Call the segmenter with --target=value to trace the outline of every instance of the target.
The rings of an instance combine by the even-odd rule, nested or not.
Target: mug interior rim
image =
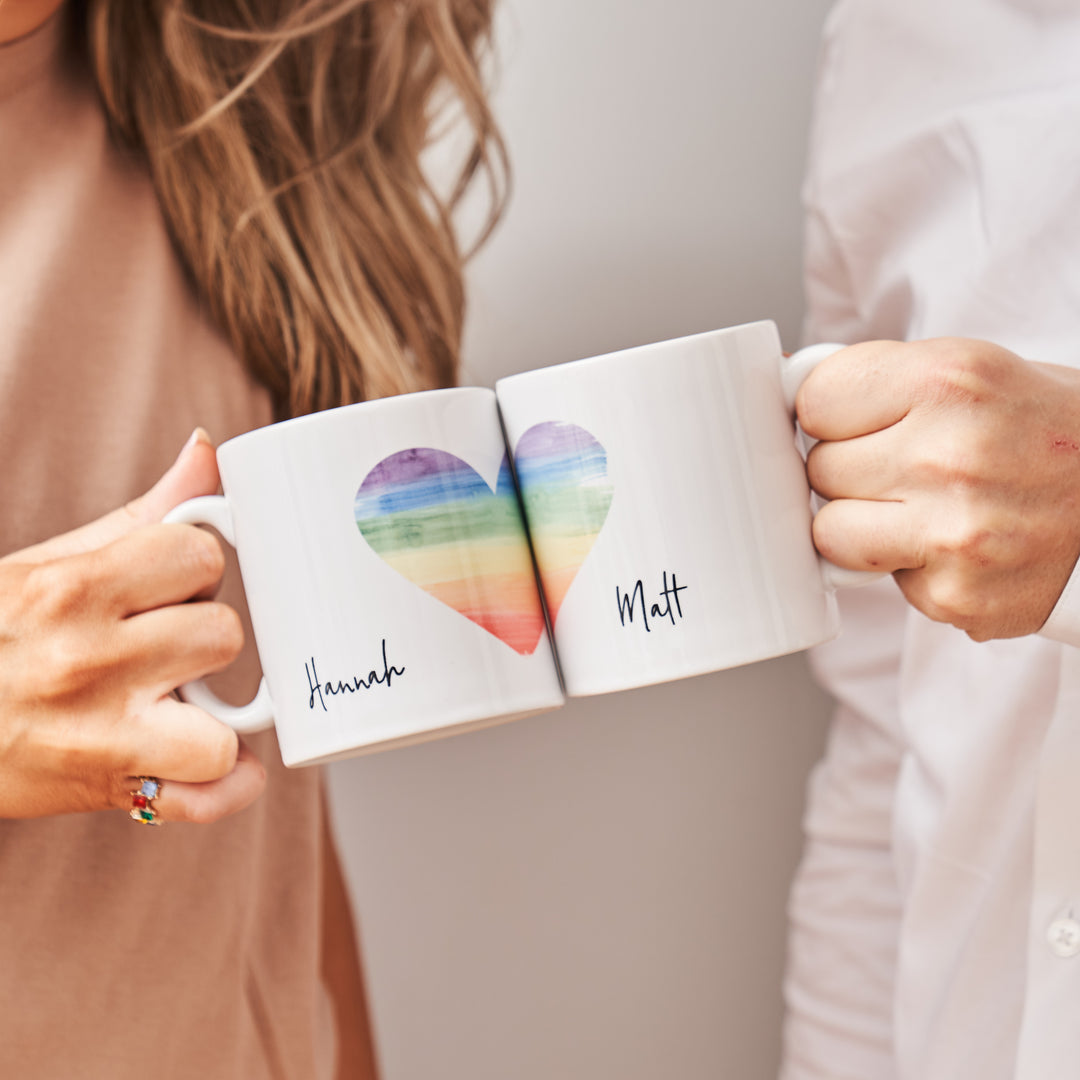
[[[407,407],[419,399],[431,399],[437,397],[455,397],[480,395],[494,396],[492,388],[475,386],[456,386],[417,391],[359,402],[323,410],[256,427],[232,437],[216,447],[218,453],[238,444],[275,437],[279,434],[324,422],[331,418],[337,419],[340,414],[362,411],[368,413],[379,410],[383,411]]]
[[[779,334],[774,319],[762,319],[755,321],[632,346],[593,356],[554,364],[502,377],[496,381],[496,392],[505,384],[525,382],[551,375],[555,372],[564,372],[568,369],[582,369],[625,359],[632,354],[637,358],[649,360],[649,354],[665,352],[674,347],[678,347],[707,338],[724,338],[762,327],[769,327]]]

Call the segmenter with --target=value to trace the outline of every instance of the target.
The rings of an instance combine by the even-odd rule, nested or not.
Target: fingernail
[[[210,445],[213,445],[209,435],[203,427],[196,427],[191,434],[178,455],[178,459],[181,457],[195,445],[200,442]]]
[[[182,460],[197,443],[202,442],[212,446],[212,442],[207,432],[202,427],[197,427],[192,432],[177,455],[173,463],[170,467],[170,471],[178,466]]]

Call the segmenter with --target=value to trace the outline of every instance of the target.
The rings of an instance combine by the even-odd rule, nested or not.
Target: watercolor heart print
[[[509,462],[504,458],[494,492],[473,468],[451,453],[431,448],[412,448],[386,457],[367,474],[355,497],[354,509],[357,527],[371,548],[399,574],[523,654],[533,654],[544,632],[544,620]]]
[[[520,438],[513,454],[521,496],[548,612],[553,626],[573,580],[593,547],[607,517],[614,492],[608,476],[606,451],[599,441],[585,429],[568,422],[545,422],[529,428]]]
[[[399,574],[523,655],[533,654],[543,635],[544,622],[519,503],[508,459],[503,459],[494,491],[470,465],[449,452],[430,448],[411,448],[386,457],[368,473],[356,494],[353,508],[358,529],[371,548]],[[550,616],[553,624],[567,591],[602,526],[611,498],[604,449],[588,432],[569,424],[544,423],[527,430],[518,444],[515,460],[524,505]]]

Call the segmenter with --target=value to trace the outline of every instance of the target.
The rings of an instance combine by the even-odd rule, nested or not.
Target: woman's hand
[[[196,432],[163,478],[145,496],[89,525],[0,560],[0,817],[29,817],[130,806],[135,776],[152,775],[165,782],[154,806],[163,821],[211,822],[245,807],[257,797],[266,782],[263,768],[228,726],[170,695],[177,685],[227,666],[240,652],[244,637],[236,611],[210,599],[225,567],[221,545],[210,533],[192,526],[159,524],[167,510],[188,498],[217,491],[216,453],[204,433]]]
[[[843,567],[891,571],[909,601],[931,619],[951,623],[978,641],[1036,633],[1048,618],[1080,555],[1080,371],[1025,361],[1007,350],[976,340],[940,339],[914,343],[872,342],[846,348],[823,362],[806,380],[797,397],[797,416],[806,433],[821,440],[808,457],[808,474],[812,488],[830,501],[814,519],[814,542],[825,557]]]

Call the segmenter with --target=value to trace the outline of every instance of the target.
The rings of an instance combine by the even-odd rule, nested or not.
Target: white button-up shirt
[[[811,782],[805,857],[792,892],[784,1080],[1077,1080],[1080,1076],[1080,577],[1076,574],[1041,636],[980,644],[909,609],[891,581],[843,595],[844,633],[814,656],[816,671],[840,701],[827,752]],[[808,342],[963,335],[993,341],[1028,358],[1080,367],[1080,0],[841,0],[827,22],[805,199],[807,211]]]

